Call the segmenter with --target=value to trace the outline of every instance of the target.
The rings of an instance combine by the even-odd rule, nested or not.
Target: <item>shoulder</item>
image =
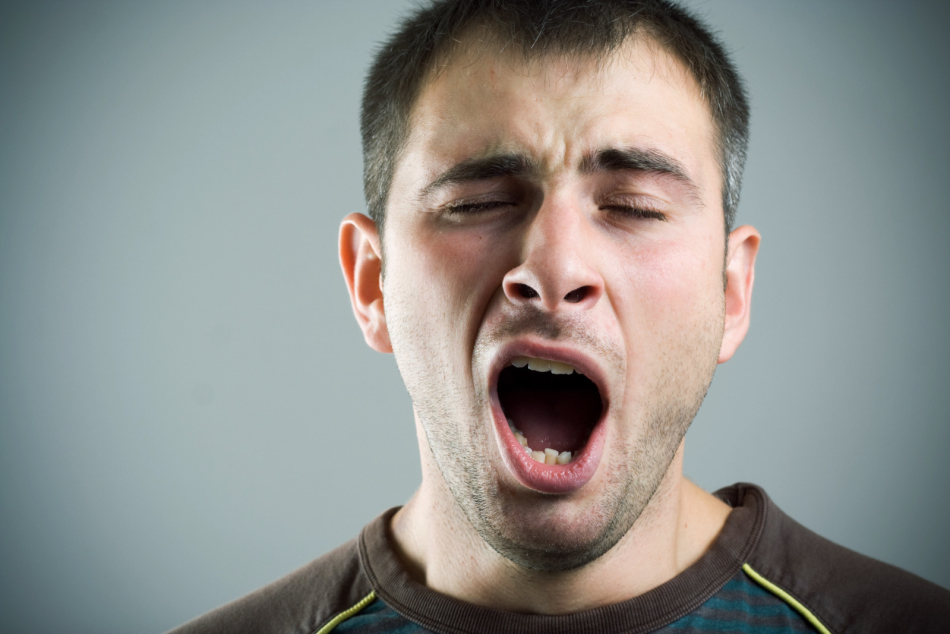
[[[741,506],[743,496],[754,495],[762,497],[765,514],[761,536],[748,558],[748,565],[766,580],[787,593],[811,612],[833,632],[922,632],[939,631],[950,627],[950,591],[896,567],[857,553],[823,538],[795,521],[779,509],[759,488],[752,485],[739,484],[717,492],[717,496],[734,506]]]
[[[311,634],[337,614],[356,604],[373,590],[360,565],[357,541],[355,538],[280,579],[254,592],[214,610],[168,633],[171,634],[200,634],[225,631],[230,634],[301,633]]]

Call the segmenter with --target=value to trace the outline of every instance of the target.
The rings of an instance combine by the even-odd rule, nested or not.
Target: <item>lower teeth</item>
[[[558,452],[554,449],[550,448],[546,448],[541,451],[536,451],[528,446],[526,438],[521,431],[515,428],[512,421],[508,419],[509,426],[516,439],[522,446],[526,453],[539,463],[551,465],[565,465],[571,462],[573,457],[571,451]]]

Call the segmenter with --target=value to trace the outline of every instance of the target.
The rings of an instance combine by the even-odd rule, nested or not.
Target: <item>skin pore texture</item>
[[[426,85],[411,112],[409,134],[395,171],[388,200],[384,246],[372,221],[361,213],[347,216],[340,231],[341,260],[356,316],[370,346],[394,354],[413,403],[423,471],[422,486],[392,521],[393,536],[411,575],[432,589],[474,604],[519,612],[563,614],[629,599],[664,583],[696,561],[720,532],[730,508],[682,477],[684,434],[701,404],[717,364],[730,358],[746,335],[759,234],[750,226],[736,228],[725,242],[720,178],[712,119],[698,86],[681,64],[642,36],[603,60],[547,56],[533,62],[483,46],[460,47]],[[515,451],[496,394],[498,373],[517,354],[571,363],[596,383],[603,401],[602,416],[575,464],[539,468]]]

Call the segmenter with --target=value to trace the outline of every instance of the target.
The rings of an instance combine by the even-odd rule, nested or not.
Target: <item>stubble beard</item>
[[[440,423],[427,424],[421,414],[435,461],[459,508],[482,540],[503,557],[521,567],[537,571],[557,572],[578,569],[600,558],[618,543],[643,516],[667,473],[679,446],[705,395],[705,387],[700,394],[684,403],[677,403],[651,411],[641,435],[626,446],[627,463],[609,467],[601,497],[565,519],[559,507],[570,504],[569,499],[555,500],[545,494],[528,494],[535,499],[527,501],[524,496],[511,497],[501,494],[498,482],[490,477],[485,461],[473,459],[473,454],[435,440],[444,436]]]
[[[488,447],[495,445],[492,416],[487,395],[468,393],[440,379],[441,372],[412,363],[413,369],[399,364],[426,436],[430,452],[458,508],[483,541],[507,560],[526,569],[554,572],[573,570],[595,561],[617,544],[644,514],[667,473],[684,436],[704,399],[714,373],[722,334],[722,309],[691,336],[668,342],[665,366],[642,393],[645,403],[619,408],[634,412],[634,419],[609,422],[641,432],[611,451],[615,457],[620,452],[627,459],[609,461],[601,496],[582,508],[571,509],[570,493],[561,497],[531,492],[516,493],[505,487],[490,466]],[[537,324],[533,333],[556,340],[563,332],[547,320]],[[424,353],[412,355],[417,362],[438,357]],[[419,343],[427,337],[419,331],[410,336]]]

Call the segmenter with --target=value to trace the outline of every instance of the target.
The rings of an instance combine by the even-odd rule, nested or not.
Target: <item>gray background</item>
[[[334,249],[341,216],[362,209],[357,118],[361,78],[373,48],[407,4],[394,2],[140,3],[88,1],[4,3],[0,9],[0,564],[0,628],[4,632],[159,632],[274,579],[347,539],[376,514],[407,499],[420,479],[410,406],[392,360],[367,349],[352,318]],[[950,389],[948,176],[950,172],[948,8],[940,3],[762,1],[693,3],[723,35],[748,81],[754,108],[752,143],[739,220],[755,224],[765,236],[758,264],[752,331],[735,359],[720,369],[687,443],[686,472],[708,490],[743,479],[760,483],[793,517],[834,540],[950,587]]]

